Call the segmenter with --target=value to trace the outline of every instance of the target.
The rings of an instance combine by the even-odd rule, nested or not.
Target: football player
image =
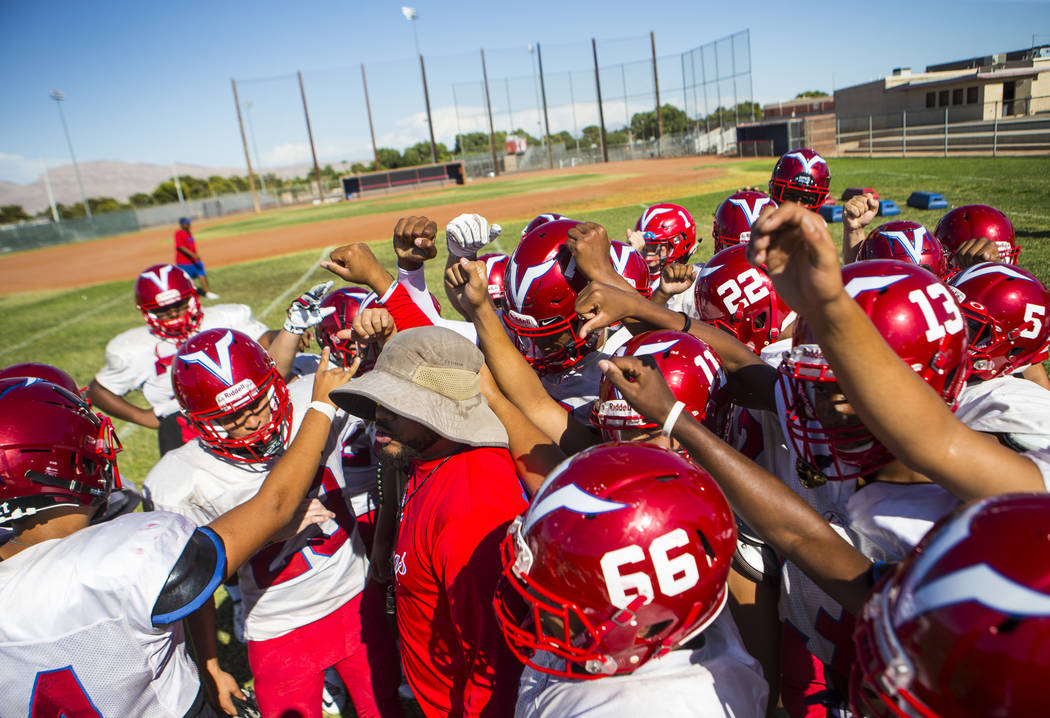
[[[316,458],[328,436],[333,409],[327,393],[347,380],[348,371],[322,369],[315,378],[311,405],[298,436],[249,500],[203,526],[167,512],[134,513],[94,526],[88,525],[114,486],[119,486],[115,455],[118,448],[107,420],[93,413],[81,398],[49,382],[22,378],[0,379],[0,522],[13,526],[14,536],[0,548],[0,598],[5,608],[0,624],[0,692],[5,713],[24,715],[215,716],[205,700],[197,670],[187,654],[181,619],[193,617],[210,599],[217,586],[291,521],[316,472]],[[233,679],[208,663],[208,675],[227,693],[240,694]]]
[[[768,186],[770,196],[779,204],[786,202],[795,202],[810,210],[816,210],[823,204],[828,195],[830,187],[830,173],[827,163],[820,154],[809,148],[798,148],[782,155],[774,167]]]
[[[726,581],[735,545],[734,519],[727,502],[705,471],[669,450],[644,443],[612,443],[589,449],[562,463],[547,478],[525,513],[513,522],[503,543],[503,576],[492,603],[509,646],[527,666],[523,674],[515,714],[519,716],[620,716],[650,712],[664,716],[764,716],[768,691],[757,662],[746,652],[731,618],[722,612],[728,597]]]
[[[996,489],[1015,480],[978,483],[959,475],[943,475],[947,484],[971,487],[987,498],[962,507],[932,529],[917,550],[897,567],[869,560],[835,532],[827,521],[788,487],[738,454],[684,412],[675,412],[676,403],[658,373],[635,358],[614,358],[602,366],[630,404],[655,423],[663,420],[677,439],[708,468],[737,511],[787,559],[803,567],[809,577],[858,620],[855,640],[857,659],[849,678],[850,705],[855,714],[879,716],[921,715],[969,718],[1001,712],[1011,715],[1038,715],[1044,700],[1043,676],[1050,664],[1017,646],[1044,646],[1050,633],[1050,597],[1045,584],[1050,536],[1042,529],[1050,504],[1047,494],[994,495]],[[920,400],[933,413],[943,408],[907,365],[895,358],[861,310],[849,307],[844,292],[837,307],[825,305],[826,317],[803,310],[803,315],[828,326],[837,326],[854,340],[866,339],[865,349],[879,347],[880,358],[893,366],[882,378],[894,375]],[[808,252],[805,263],[822,264],[826,285],[834,293],[838,253],[829,238],[817,263]],[[759,254],[774,270],[782,293],[797,298],[786,286],[788,263]],[[852,358],[840,363],[840,339],[829,333],[837,373],[852,361],[860,369],[867,363]],[[793,279],[813,279],[813,274],[794,266]],[[778,229],[780,243],[786,239],[783,227],[764,226],[762,235]],[[885,404],[902,402],[900,390]],[[803,309],[815,308],[812,304],[792,304]],[[851,384],[859,376],[848,370]],[[970,455],[986,448],[977,444]]]
[[[192,438],[192,430],[179,418],[178,405],[171,390],[170,365],[179,344],[197,331],[214,327],[227,327],[241,331],[268,346],[277,335],[255,319],[249,307],[237,304],[221,304],[202,308],[192,281],[181,269],[169,264],[158,264],[145,269],[135,282],[135,302],[147,325],[123,331],[107,344],[104,365],[87,387],[87,396],[95,407],[112,416],[158,431],[158,443],[161,455]],[[123,396],[139,388],[152,409],[142,409],[127,401]]]
[[[696,318],[695,309],[692,305],[693,298],[687,290],[692,287],[702,263],[692,265],[688,261],[701,239],[697,235],[696,225],[690,213],[679,205],[668,203],[658,203],[647,208],[636,222],[634,236],[640,236],[643,243],[642,254],[649,268],[652,300],[657,303]]]
[[[881,225],[869,233],[858,249],[855,261],[879,259],[892,259],[911,263],[922,267],[943,280],[947,280],[949,273],[949,264],[941,243],[921,224],[909,221],[893,221]]]
[[[333,665],[347,686],[359,715],[401,715],[396,695],[397,671],[393,639],[384,629],[381,592],[364,590],[367,564],[343,470],[342,450],[352,432],[364,433],[362,423],[338,411],[317,467],[306,510],[323,514],[324,522],[271,544],[248,560],[238,574],[246,613],[245,632],[257,698],[264,715],[278,715],[297,710],[304,716],[319,715],[324,670]],[[181,346],[173,361],[172,384],[182,410],[199,434],[197,439],[164,456],[146,477],[145,485],[156,507],[185,515],[200,525],[251,498],[281,455],[310,407],[309,383],[299,378],[288,386],[263,348],[246,335],[229,329],[212,329],[197,334]],[[200,633],[214,633],[214,627],[204,626]]]

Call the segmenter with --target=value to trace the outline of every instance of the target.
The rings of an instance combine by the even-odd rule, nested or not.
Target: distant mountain
[[[112,197],[124,203],[132,194],[152,192],[158,184],[171,179],[172,171],[171,166],[115,161],[97,161],[78,164],[87,197]],[[30,215],[48,207],[48,198],[44,179],[42,175],[33,182],[25,185],[0,180],[0,205],[20,204]],[[72,164],[49,169],[48,174],[56,202],[68,205],[80,202],[81,198]],[[246,167],[212,167],[178,164],[176,169],[180,175],[188,175],[203,179],[215,175],[246,175]],[[308,164],[266,170],[284,178],[304,176],[309,168]]]

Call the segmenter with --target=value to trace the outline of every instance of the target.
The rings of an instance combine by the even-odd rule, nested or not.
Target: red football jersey
[[[499,547],[511,520],[527,507],[510,453],[502,448],[477,448],[417,465],[405,490],[402,520],[394,558],[394,574],[402,660],[407,678],[425,716],[513,715],[522,666],[508,649],[490,604],[501,570]]]

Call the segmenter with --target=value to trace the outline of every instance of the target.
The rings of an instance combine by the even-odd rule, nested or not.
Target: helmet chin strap
[[[103,489],[90,486],[83,482],[73,479],[64,479],[52,476],[33,470],[27,470],[24,477],[29,479],[35,483],[53,487],[72,491],[78,493],[83,493],[100,498],[105,498],[109,492]]]

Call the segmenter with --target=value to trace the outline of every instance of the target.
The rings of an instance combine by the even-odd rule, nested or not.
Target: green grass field
[[[942,191],[952,206],[980,202],[995,205],[1012,217],[1023,250],[1020,263],[1048,282],[1050,274],[1050,159],[1034,158],[972,159],[850,159],[831,159],[832,194],[837,197],[848,186],[871,186],[903,208],[899,218],[919,221],[932,229],[942,212],[913,210],[903,205],[912,190]],[[67,370],[82,385],[86,385],[103,362],[105,345],[116,334],[143,322],[132,302],[130,280],[71,290],[30,293],[0,297],[0,331],[6,342],[0,347],[0,366],[31,360],[50,363]],[[418,214],[428,206],[573,186],[607,176],[586,174],[539,178],[525,175],[512,181],[319,207],[281,210],[216,226],[199,233],[205,258],[208,241],[259,230],[397,210]],[[312,250],[212,270],[210,276],[223,301],[249,304],[261,320],[272,327],[279,327],[288,302],[311,285],[330,276],[316,265],[324,253]],[[637,204],[591,209],[597,202],[545,208],[606,225],[612,239],[622,239],[625,228],[633,226],[644,204],[662,200],[680,203],[692,213],[704,238],[694,258],[705,261],[711,254],[710,223],[716,207],[736,186],[764,183],[773,163],[767,159],[730,165],[724,178],[684,187],[678,196],[659,197],[639,196]],[[124,478],[138,485],[158,458],[155,433],[117,421],[117,428],[126,448],[119,460]],[[220,661],[242,682],[250,679],[244,648],[228,636],[232,610],[223,590],[219,590]],[[503,225],[504,232],[495,249],[512,251],[525,221],[490,215],[489,220]],[[443,249],[427,269],[428,283],[442,299],[441,277],[445,259]],[[389,243],[377,243],[372,247],[386,267],[393,269],[395,259]],[[832,236],[841,237],[841,227],[832,225]],[[140,394],[128,398],[144,406]]]

